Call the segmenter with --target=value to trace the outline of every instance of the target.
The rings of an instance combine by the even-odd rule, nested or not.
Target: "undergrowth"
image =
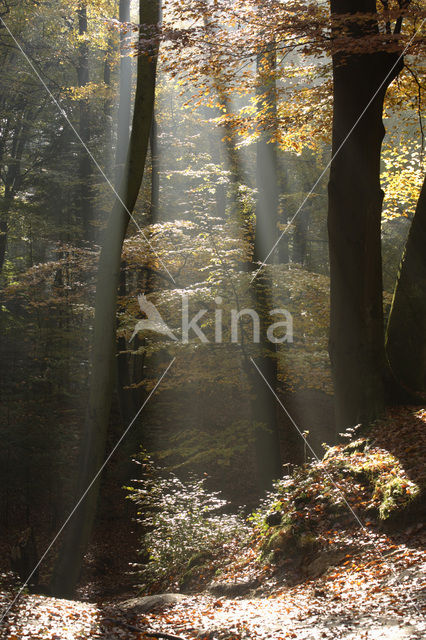
[[[129,498],[136,503],[143,532],[141,544],[141,563],[137,567],[143,591],[151,592],[172,588],[184,590],[202,587],[216,575],[216,580],[231,581],[242,569],[249,578],[263,567],[290,567],[296,571],[324,550],[333,551],[344,537],[347,544],[350,537],[349,532],[366,527],[390,528],[404,525],[407,515],[422,517],[422,500],[426,487],[426,480],[421,457],[424,453],[424,431],[426,412],[401,409],[396,415],[376,424],[367,435],[352,438],[349,443],[328,447],[322,460],[295,467],[291,474],[277,481],[258,509],[247,518],[229,512],[230,505],[217,494],[206,489],[205,479],[191,478],[185,482],[172,474],[164,475],[147,457],[139,461],[144,467],[145,479],[130,490]]]
[[[137,518],[143,531],[141,543],[141,561],[136,567],[140,582],[141,592],[154,592],[172,588],[184,589],[195,584],[199,577],[213,574],[222,559],[230,554],[231,550],[242,543],[250,530],[241,515],[227,512],[230,506],[228,502],[220,497],[219,492],[209,491],[206,487],[206,478],[191,477],[185,482],[172,473],[165,474],[164,470],[156,467],[148,456],[144,454],[137,460],[144,468],[144,479],[135,483],[135,487],[129,487],[130,492],[128,497],[137,505]]]
[[[421,502],[426,486],[423,476],[411,472],[411,467],[383,446],[385,429],[393,429],[392,438],[397,440],[399,428],[402,449],[407,450],[413,438],[413,420],[423,421],[422,425],[416,424],[423,434],[426,411],[410,412],[405,416],[407,423],[390,420],[381,422],[366,436],[357,438],[348,443],[326,448],[323,459],[295,468],[292,474],[278,481],[262,506],[251,518],[254,526],[260,552],[260,560],[265,563],[280,563],[287,558],[297,559],[329,545],[332,531],[348,528],[352,526],[371,525],[382,527],[397,526],[421,509]],[[411,432],[407,427],[411,419]]]

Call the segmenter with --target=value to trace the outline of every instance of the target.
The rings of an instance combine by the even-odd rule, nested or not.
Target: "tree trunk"
[[[114,379],[116,346],[116,305],[120,271],[122,246],[130,216],[118,200],[114,206],[105,231],[99,263],[95,307],[94,341],[88,405],[80,466],[78,497],[86,490],[103,463]],[[136,92],[131,136],[121,192],[121,196],[130,213],[135,205],[142,181],[149,140],[154,103],[158,40],[147,52],[142,53],[138,59]],[[99,477],[73,516],[66,532],[65,540],[55,570],[52,583],[53,594],[69,598],[73,595],[94,522],[99,488]],[[140,39],[152,38],[159,19],[159,0],[140,0]]]
[[[399,54],[382,52],[368,53],[354,53],[348,50],[333,54],[333,70],[334,90],[332,159],[328,189],[329,193],[328,228],[329,235],[331,306],[329,349],[333,373],[337,429],[341,429],[360,423],[367,423],[380,415],[384,407],[384,368],[385,360],[382,297],[381,236],[380,222],[383,193],[380,187],[380,162],[381,146],[385,131],[382,119],[383,105],[386,89],[402,68],[402,60],[391,70]],[[372,15],[376,12],[375,0],[331,0],[332,18],[343,14],[358,14],[346,21],[347,34],[353,44],[358,38],[378,37],[378,26]],[[334,33],[335,37],[341,35],[340,27]]]
[[[83,234],[83,239],[88,240],[92,238],[94,229],[91,224],[93,220],[93,197],[91,185],[92,165],[91,159],[84,148],[80,147],[78,166],[79,179],[77,203],[78,210],[77,216],[81,223]],[[78,86],[83,89],[89,82],[89,50],[88,43],[86,39],[88,26],[87,15],[87,3],[83,1],[77,10],[78,22],[78,32],[81,39],[79,46],[79,51],[77,73]],[[84,97],[79,100],[79,134],[85,145],[89,147],[91,135],[90,128],[90,118],[89,101],[87,97]]]
[[[5,194],[1,201],[0,206],[0,273],[2,272],[5,260],[6,255],[8,234],[9,220],[9,216],[10,210],[13,200],[13,194],[10,189],[5,188]]]
[[[160,192],[159,171],[159,160],[158,141],[157,122],[154,114],[152,122],[150,138],[151,164],[151,191],[150,214],[150,224],[155,223],[158,218],[159,196]]]
[[[111,75],[112,69],[113,41],[111,35],[109,35],[105,52],[103,79],[108,93],[104,103],[105,126],[105,133],[104,137],[105,143],[105,159],[104,164],[106,173],[109,179],[113,179],[114,164],[113,155],[113,120],[112,116],[113,108],[113,101],[111,91]]]
[[[278,175],[279,193],[281,197],[281,202],[279,202],[278,211],[278,218],[284,230],[288,223],[288,213],[286,209],[286,205],[282,196],[289,193],[289,167],[288,154],[285,154],[280,164]],[[288,264],[290,259],[289,244],[289,235],[287,231],[281,238],[278,245],[278,264]]]
[[[22,158],[29,139],[29,134],[32,121],[32,112],[24,110],[17,124],[14,129],[11,150],[11,155],[7,160],[8,166],[4,180],[4,194],[0,204],[0,274],[2,272],[5,260],[7,248],[9,221],[9,215],[16,195],[22,185],[21,166]]]
[[[282,465],[277,415],[277,403],[271,390],[259,374],[251,362],[248,371],[253,391],[251,402],[251,415],[255,436],[255,449],[258,485],[260,491],[271,490],[273,481],[280,478],[282,474]],[[266,339],[268,312],[273,306],[272,302],[270,274],[264,269],[257,276],[253,282],[253,306],[260,317],[260,340],[258,353],[255,357],[255,362],[273,390],[277,393],[277,376],[278,370],[276,350],[276,345]]]
[[[262,262],[271,250],[276,240],[278,208],[278,184],[276,144],[272,141],[274,131],[263,131],[257,144],[256,169],[257,193],[256,218],[253,262],[252,269],[256,268],[258,262]],[[256,459],[259,488],[263,491],[271,489],[273,480],[282,476],[282,470],[276,400],[265,382],[253,367],[251,378],[255,394],[252,401],[252,418],[255,429]],[[273,308],[272,281],[270,274],[264,268],[253,281],[253,304],[261,320],[259,354],[256,358],[256,363],[273,390],[277,391],[277,367],[276,346],[267,340],[266,335],[268,312]],[[269,114],[272,123],[276,122],[276,109],[275,80],[269,75],[275,71],[275,44],[271,43],[265,52],[258,56],[259,94],[268,105]]]
[[[292,262],[304,266],[307,260],[308,240],[308,231],[310,212],[311,204],[306,203],[302,210],[298,214],[294,221],[293,243],[292,252]]]
[[[120,33],[120,52],[119,89],[118,125],[117,134],[116,165],[116,184],[120,185],[128,150],[130,124],[131,110],[131,96],[132,74],[131,58],[129,56],[129,51],[130,39],[128,34]],[[121,23],[130,23],[130,0],[120,0],[119,7],[119,19]]]
[[[425,396],[426,390],[426,179],[425,177],[398,274],[387,330],[386,343],[386,349],[389,366],[393,377],[399,387],[414,397]]]
[[[277,145],[275,141],[275,131],[277,115],[276,98],[276,83],[274,75],[276,64],[276,58],[275,43],[270,43],[264,52],[258,55],[257,68],[259,83],[257,91],[258,99],[262,101],[259,106],[264,109],[266,104],[268,119],[268,127],[271,123],[271,130],[263,130],[257,142],[256,151],[257,204],[256,211],[255,244],[254,250],[255,260],[260,262],[264,260],[271,250],[277,239],[278,205],[279,198],[278,187],[279,183],[277,163]],[[278,250],[274,249],[273,253],[267,260],[272,263]]]
[[[116,155],[115,160],[115,181],[116,189],[120,188],[123,172],[128,150],[131,109],[132,69],[129,53],[130,38],[128,33],[120,32],[119,99]],[[124,388],[130,385],[129,358],[126,353],[127,345],[124,337],[119,337],[117,341],[117,391],[120,413],[123,426],[128,423],[135,411],[131,390]],[[119,0],[119,22],[125,24],[130,22],[130,0]],[[126,296],[126,275],[125,264],[122,263],[120,269],[120,296]]]

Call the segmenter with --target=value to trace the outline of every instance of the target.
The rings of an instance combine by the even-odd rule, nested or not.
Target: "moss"
[[[366,466],[358,467],[354,465],[348,465],[347,469],[350,472],[354,479],[360,482],[365,485],[374,484],[377,476],[377,472],[373,469]]]
[[[358,452],[364,452],[369,445],[370,445],[370,441],[366,439],[359,439],[355,441],[350,443],[343,447],[343,452],[350,454]]]
[[[418,486],[402,477],[395,477],[380,486],[379,482],[375,493],[381,493],[381,502],[379,508],[379,515],[382,520],[386,520],[397,512],[404,510],[419,496],[420,491]]]
[[[318,543],[315,535],[311,532],[297,530],[291,525],[287,525],[271,535],[264,543],[260,561],[269,564],[273,562],[278,562],[284,558],[289,560],[300,561],[305,556],[317,549]]]
[[[283,520],[276,526],[259,528],[260,538],[261,562],[280,564],[291,560],[297,562],[305,558],[323,544],[325,529],[346,529],[354,526],[354,519],[343,496],[348,495],[356,508],[361,510],[365,519],[388,521],[390,526],[399,526],[409,518],[421,518],[426,511],[419,486],[408,477],[410,469],[405,470],[403,466],[404,458],[400,459],[385,447],[378,444],[367,436],[346,444],[328,448],[322,461],[294,469],[291,481],[286,479],[282,486],[277,483],[275,499],[269,506],[270,511],[280,511]]]
[[[285,525],[271,535],[265,542],[264,548],[266,552],[280,549],[282,550],[288,547],[292,543],[293,539],[293,527],[290,525]]]

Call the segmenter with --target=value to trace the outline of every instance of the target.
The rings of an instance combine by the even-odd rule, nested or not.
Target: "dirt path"
[[[299,640],[335,639],[356,640],[420,640],[426,636],[425,614],[426,608],[426,554],[416,546],[390,544],[384,536],[379,556],[376,549],[366,548],[359,554],[349,555],[319,577],[293,586],[283,586],[280,577],[269,577],[260,587],[243,597],[235,598],[218,597],[205,593],[183,596],[174,604],[157,607],[143,614],[133,600],[130,607],[121,601],[92,603],[62,600],[32,595],[24,595],[8,616],[3,626],[1,637],[10,640],[29,638],[36,640],[79,640],[97,638],[112,640],[150,637],[130,630],[129,625],[174,635],[186,640],[281,640],[292,638]],[[2,609],[11,596],[4,593],[0,595]]]

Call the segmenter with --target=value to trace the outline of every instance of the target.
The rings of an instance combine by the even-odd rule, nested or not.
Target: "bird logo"
[[[133,333],[130,339],[130,343],[140,331],[153,331],[165,335],[171,339],[177,341],[177,338],[163,320],[160,314],[154,304],[147,300],[146,295],[142,294],[138,296],[138,301],[141,312],[145,314],[147,318],[138,321],[136,325]]]

